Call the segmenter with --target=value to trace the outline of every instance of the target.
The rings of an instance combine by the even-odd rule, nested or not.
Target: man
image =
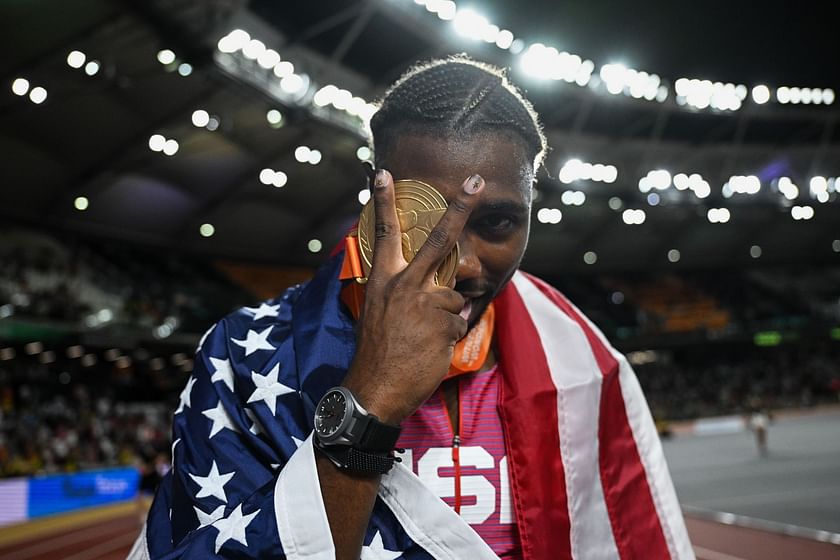
[[[338,254],[306,285],[293,288],[275,300],[230,315],[205,334],[174,420],[173,471],[164,481],[132,555],[137,558],[248,557],[369,559],[373,558],[693,558],[653,423],[630,366],[564,297],[543,282],[516,271],[527,244],[533,183],[547,146],[532,107],[498,70],[458,57],[413,68],[387,92],[371,123],[378,169],[373,184],[375,248],[357,322],[344,302],[351,281],[338,279],[347,254]],[[447,209],[411,262],[404,257],[394,179],[410,179],[434,186],[448,202]],[[467,331],[488,336],[465,374],[451,363]],[[436,273],[457,243],[459,255],[454,286],[438,284]]]

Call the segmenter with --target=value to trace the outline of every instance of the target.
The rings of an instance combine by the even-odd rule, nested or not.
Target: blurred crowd
[[[151,376],[129,367],[128,371],[104,360],[89,368],[82,368],[68,360],[61,359],[51,364],[41,364],[36,359],[21,357],[0,362],[0,476],[8,477],[76,471],[105,466],[135,466],[144,472],[162,462],[168,464],[171,416],[177,396],[177,387],[185,383],[186,373],[171,370],[165,372],[174,382],[166,384],[154,384]]]
[[[77,324],[91,329],[111,324],[127,325],[133,328],[153,330],[163,325],[170,326],[168,334],[177,329],[183,332],[195,332],[252,297],[205,262],[149,249],[140,249],[124,243],[85,241],[72,238],[60,239],[56,236],[19,229],[0,230],[0,318],[12,316],[32,317]]]
[[[205,328],[234,308],[258,300],[207,261],[113,242],[84,240],[20,229],[0,229],[0,477],[79,470],[106,465],[137,465],[149,487],[169,463],[170,420],[180,392],[192,367],[191,352]],[[769,409],[808,407],[838,400],[840,387],[840,270],[828,267],[791,273],[779,270],[728,271],[725,275],[696,272],[657,274],[650,272],[550,279],[603,330],[620,349],[629,352],[656,419],[673,420],[749,412],[758,404]],[[269,267],[245,271],[268,291],[278,282]],[[759,347],[752,337],[762,329],[779,329],[770,335],[770,347]]]
[[[783,345],[771,348],[760,348],[747,345],[721,345],[667,352],[656,352],[656,361],[634,366],[654,416],[659,419],[676,420],[732,414],[746,414],[752,412],[759,402],[761,408],[776,409],[807,408],[822,404],[838,404],[840,398],[840,344]]]

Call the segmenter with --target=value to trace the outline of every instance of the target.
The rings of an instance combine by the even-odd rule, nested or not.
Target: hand
[[[465,303],[464,298],[450,286],[437,286],[434,281],[435,272],[454,246],[478,200],[485,183],[479,175],[469,177],[412,261],[408,264],[402,255],[401,234],[396,208],[393,179],[389,172],[379,169],[374,182],[373,199],[375,215],[375,246],[372,265],[366,286],[366,295],[358,326],[356,355],[344,383],[368,411],[387,423],[398,424],[417,409],[436,390],[448,370],[455,344],[468,332],[467,320],[459,315]]]

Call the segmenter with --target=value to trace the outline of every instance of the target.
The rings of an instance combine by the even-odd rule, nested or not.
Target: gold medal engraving
[[[410,262],[425,242],[432,230],[445,213],[447,206],[446,200],[433,186],[419,181],[410,179],[395,181],[395,199],[400,228],[402,235],[402,249],[404,258]],[[375,236],[375,218],[372,198],[364,207],[359,220],[358,235],[362,266],[367,277],[372,266]],[[454,281],[459,258],[459,249],[456,243],[449,255],[445,257],[435,275],[435,283],[442,286],[450,286]]]

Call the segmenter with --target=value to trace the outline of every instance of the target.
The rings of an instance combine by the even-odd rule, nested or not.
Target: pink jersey
[[[499,370],[495,367],[486,372],[459,376],[460,425],[456,435],[452,428],[442,392],[436,392],[411,416],[404,421],[401,436],[397,445],[406,449],[404,460],[430,489],[456,510],[500,557],[514,559],[521,557],[520,544],[512,508],[503,430],[497,408],[499,385]]]

